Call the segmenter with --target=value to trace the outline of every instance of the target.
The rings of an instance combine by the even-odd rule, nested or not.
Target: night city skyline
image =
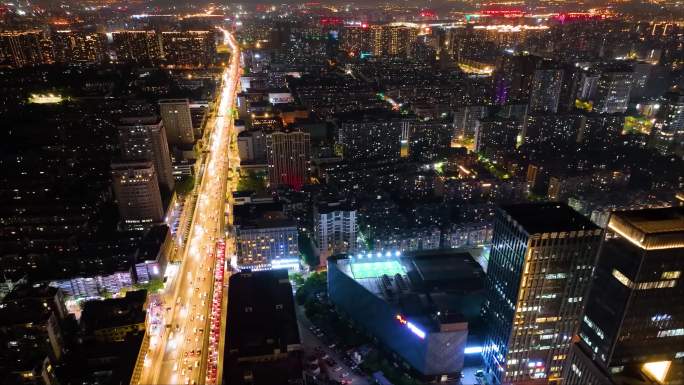
[[[164,0],[0,1],[0,385],[684,385],[684,4],[677,0],[473,0],[222,2]]]

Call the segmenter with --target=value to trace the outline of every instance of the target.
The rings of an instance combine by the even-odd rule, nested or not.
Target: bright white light
[[[471,354],[475,354],[482,353],[483,349],[483,347],[479,346],[474,346],[472,347],[466,347],[464,350],[464,354],[468,355]]]
[[[657,362],[651,362],[644,364],[642,368],[645,373],[661,384],[664,383],[668,373],[671,365],[671,361],[661,361]]]
[[[407,321],[406,324],[407,328],[410,330],[421,339],[425,339],[426,335],[427,334],[409,321]]]

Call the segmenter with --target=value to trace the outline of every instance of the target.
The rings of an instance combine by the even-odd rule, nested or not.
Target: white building
[[[337,201],[333,202],[324,202],[315,206],[314,211],[314,226],[315,240],[322,265],[324,264],[328,257],[333,254],[352,252],[357,249],[357,235],[358,231],[357,216],[357,211],[343,201]]]

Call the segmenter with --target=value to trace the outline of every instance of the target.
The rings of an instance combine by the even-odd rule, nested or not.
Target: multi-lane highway
[[[225,224],[229,210],[227,198],[235,187],[235,182],[228,176],[239,164],[234,141],[236,137],[232,115],[239,78],[239,49],[233,35],[222,29],[225,41],[231,50],[230,62],[224,71],[215,109],[206,125],[211,131],[201,167],[201,175],[195,188],[196,205],[186,205],[183,209],[193,211],[184,214],[191,218],[187,238],[178,251],[180,262],[176,273],[170,277],[162,294],[163,308],[161,316],[163,327],[152,333],[148,330],[149,348],[141,354],[142,369],[135,383],[140,385],[155,384],[199,384],[211,383],[216,380],[217,352],[210,352],[210,347],[216,347],[219,336],[210,332],[215,329],[216,310],[222,302],[222,295],[214,295],[214,285],[222,286],[227,278],[221,270],[226,264],[217,264],[216,254],[224,251],[216,247],[225,243]]]

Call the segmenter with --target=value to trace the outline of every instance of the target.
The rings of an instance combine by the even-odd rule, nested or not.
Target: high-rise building
[[[163,99],[159,101],[160,112],[164,127],[166,131],[166,136],[169,144],[173,145],[182,144],[191,144],[195,141],[190,106],[188,99]]]
[[[397,160],[401,158],[401,151],[403,147],[408,145],[411,124],[414,120],[389,111],[381,110],[374,110],[370,111],[355,111],[344,115],[340,114],[340,120],[338,134],[338,142],[343,148],[344,157],[352,161],[372,161]]]
[[[417,28],[413,27],[396,25],[374,25],[370,27],[370,50],[374,56],[391,56],[414,57],[418,32]]]
[[[147,64],[156,64],[161,63],[164,57],[164,52],[162,46],[161,35],[154,31],[117,31],[112,34],[113,46],[118,62],[129,62]]]
[[[309,173],[310,157],[310,134],[299,131],[284,132],[280,131],[270,133],[266,135],[266,151],[268,167],[269,181],[271,188],[275,188],[280,185],[287,185],[297,190],[301,189],[307,179]]]
[[[684,384],[684,254],[684,207],[665,208],[615,212],[610,218],[600,250],[592,284],[586,300],[586,310],[581,320],[578,346],[573,350],[564,384],[572,385],[605,384],[662,384],[677,385]]]
[[[157,178],[153,162],[142,162],[115,163],[111,165],[113,189],[118,206],[122,227],[136,229],[144,229],[162,221],[164,212]]]
[[[458,141],[466,142],[466,143],[474,141],[477,130],[480,120],[488,115],[489,107],[482,105],[473,105],[471,106],[462,106],[457,108],[454,112],[454,120],[453,124],[454,130],[454,139]]]
[[[602,230],[565,204],[552,202],[512,205],[498,208],[495,217],[491,252],[488,267],[488,293],[489,305],[487,311],[489,334],[484,346],[484,353],[488,374],[498,384],[528,384],[556,382],[560,379],[573,335],[576,333],[596,255],[601,239]]]
[[[153,161],[159,184],[170,191],[174,188],[174,179],[172,173],[172,167],[170,154],[165,131],[161,119],[155,116],[149,116],[145,117],[129,117],[121,119],[118,129],[122,159],[129,161],[136,160]]]
[[[558,109],[560,95],[563,83],[563,70],[555,68],[542,68],[535,70],[531,85],[530,96],[530,110],[534,112],[556,113]]]
[[[16,68],[42,64],[47,64],[52,62],[52,54],[49,49],[49,45],[45,44],[45,38],[43,32],[39,30],[31,30],[27,31],[8,31],[0,32],[0,67],[12,67]]]
[[[106,36],[104,33],[67,30],[55,30],[51,36],[53,46],[55,63],[98,63],[102,61],[106,58]]]
[[[201,67],[210,65],[214,60],[216,49],[215,37],[213,31],[186,31],[184,32],[172,31],[162,32],[162,42],[166,65]]]
[[[363,54],[367,54],[371,52],[371,28],[363,24],[359,26],[345,26],[341,33],[341,48],[351,55],[360,56]]]
[[[358,225],[356,219],[356,211],[348,202],[336,200],[320,202],[314,208],[314,234],[322,265],[330,255],[352,252],[357,248],[357,241]]]
[[[494,99],[497,104],[502,104],[518,102],[529,102],[531,85],[537,66],[541,59],[540,57],[532,55],[510,55],[501,57],[498,61],[494,75],[495,81],[495,92]]]
[[[654,147],[663,154],[668,154],[674,152],[684,154],[684,91],[673,91],[667,93],[656,116],[656,121],[652,130],[652,142]]]
[[[594,108],[597,112],[605,114],[623,113],[627,110],[632,86],[634,81],[632,69],[619,67],[617,68],[610,68],[604,69],[599,78],[596,87],[596,91]]]

